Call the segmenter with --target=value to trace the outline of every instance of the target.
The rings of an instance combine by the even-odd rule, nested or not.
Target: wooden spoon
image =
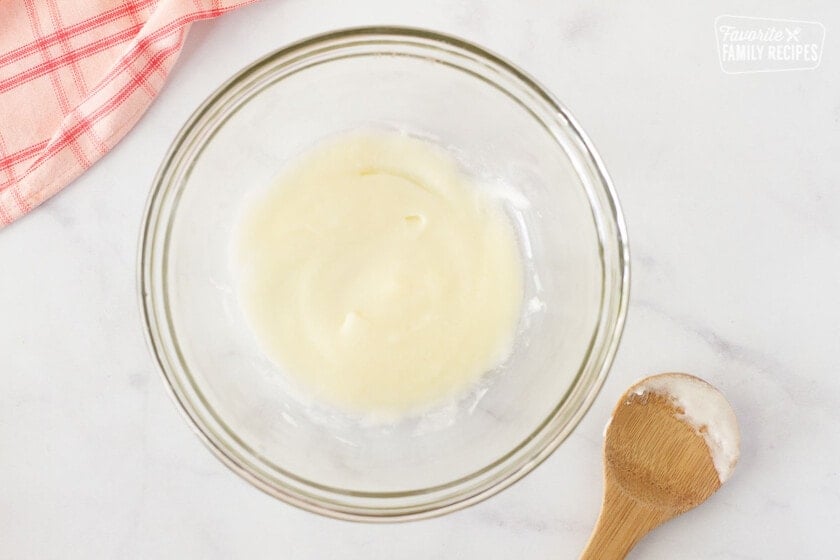
[[[664,374],[647,378],[634,385],[622,396],[615,409],[605,434],[604,460],[605,464],[605,489],[601,512],[581,560],[622,560],[642,537],[657,526],[702,503],[718,490],[737,460],[738,432],[734,414],[723,396],[712,386],[696,377],[684,374]],[[690,384],[693,389],[694,407],[708,415],[709,409],[703,409],[709,402],[723,412],[724,429],[723,436],[734,437],[734,455],[727,456],[723,472],[718,473],[710,448],[703,434],[718,425],[700,425],[698,431],[696,419],[676,395],[649,388],[680,387]]]

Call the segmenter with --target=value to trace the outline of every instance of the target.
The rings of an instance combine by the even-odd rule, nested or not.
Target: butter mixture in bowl
[[[391,132],[353,133],[318,146],[296,161],[245,209],[235,250],[235,265],[239,271],[240,296],[250,323],[266,353],[316,397],[355,412],[386,418],[408,413],[457,394],[505,359],[510,351],[520,313],[523,272],[514,231],[499,204],[476,187],[451,156],[430,143]]]
[[[141,240],[139,285],[148,340],[170,391],[198,434],[224,463],[252,484],[287,502],[329,516],[368,521],[401,520],[437,515],[473,504],[515,482],[547,457],[576,426],[603,382],[617,346],[628,300],[628,254],[623,222],[610,182],[591,144],[565,108],[522,71],[481,48],[450,36],[406,28],[366,28],[340,31],[302,41],[259,60],[226,83],[201,106],[174,141],[152,188]]]

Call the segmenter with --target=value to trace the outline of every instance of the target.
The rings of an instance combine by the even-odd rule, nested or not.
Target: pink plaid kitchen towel
[[[111,149],[137,121],[160,89],[180,51],[190,24],[197,20],[213,17],[256,0],[0,0],[0,228],[30,211],[69,183]]]

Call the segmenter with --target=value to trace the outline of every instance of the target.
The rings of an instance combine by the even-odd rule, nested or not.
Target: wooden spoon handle
[[[580,560],[622,560],[642,537],[669,518],[668,514],[660,510],[652,508],[626,495],[616,483],[608,478],[601,512],[593,532]]]

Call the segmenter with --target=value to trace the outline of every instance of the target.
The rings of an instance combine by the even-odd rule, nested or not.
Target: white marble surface
[[[664,370],[691,370],[721,387],[737,409],[743,432],[743,459],[733,479],[704,506],[665,526],[637,547],[632,559],[840,559],[837,543],[840,520],[840,203],[840,6],[835,2],[792,2],[772,8],[759,1],[667,2],[502,1],[266,0],[216,21],[196,25],[168,85],[142,121],[111,154],[45,206],[0,234],[0,559],[178,558],[399,559],[459,558],[528,559],[576,558],[596,517],[601,491],[600,434],[615,399],[635,377]],[[566,102],[593,138],[614,178],[628,220],[633,256],[633,287],[628,321],[621,349],[605,388],[579,428],[551,458],[520,483],[476,507],[435,520],[390,526],[372,526],[333,521],[294,509],[255,490],[223,467],[191,433],[165,391],[144,345],[136,297],[135,262],[138,228],[151,179],[170,141],[194,107],[224,79],[260,55],[299,38],[340,26],[396,22],[445,30],[485,45],[524,67]],[[728,13],[821,21],[827,33],[823,63],[816,71],[725,76],[718,67],[713,18]]]

